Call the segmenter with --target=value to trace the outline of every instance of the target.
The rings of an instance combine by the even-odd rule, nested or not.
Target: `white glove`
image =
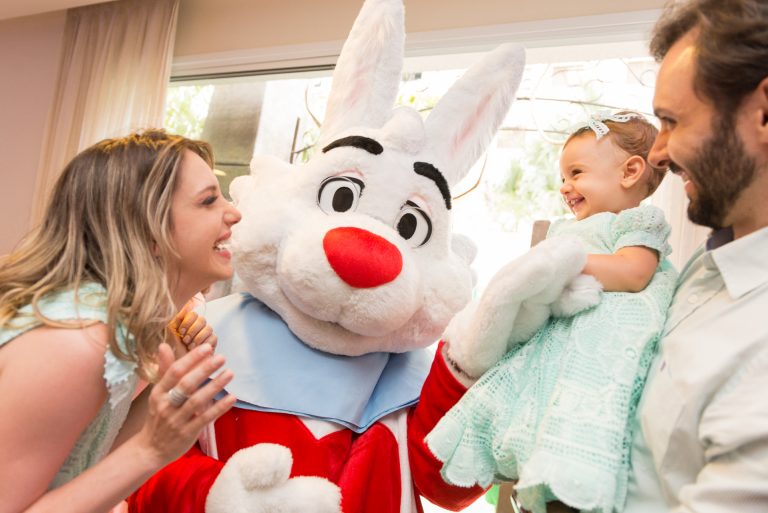
[[[289,449],[280,445],[263,443],[238,451],[228,460],[210,490],[206,502],[206,513],[305,513],[310,511],[316,513],[341,513],[341,490],[333,483],[320,477],[301,477],[289,478],[292,465],[292,457]]]
[[[580,274],[586,263],[586,253],[579,239],[572,236],[557,236],[545,240],[535,246],[525,254],[501,268],[492,279],[480,298],[472,302],[453,318],[446,329],[443,338],[447,343],[448,360],[465,373],[465,378],[476,379],[502,358],[513,345],[527,341],[547,320],[553,314],[560,316],[572,315],[599,302],[602,285],[592,277]]]

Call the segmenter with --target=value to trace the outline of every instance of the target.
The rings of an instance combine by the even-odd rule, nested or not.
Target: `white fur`
[[[320,138],[320,147],[324,146],[350,127],[366,126],[380,127],[389,119],[400,81],[405,37],[404,28],[404,10],[401,0],[366,0],[363,5],[343,46],[334,72],[333,85],[329,98]]]
[[[571,316],[599,302],[602,289],[602,284],[593,276],[584,274],[580,274],[567,284],[561,294],[551,305],[553,317],[566,317]]]
[[[290,471],[293,463],[290,451],[286,447],[274,444],[259,444],[252,447],[240,450],[230,457],[211,488],[206,500],[206,513],[304,513],[310,511],[316,513],[341,513],[341,497],[339,488],[334,484],[324,479],[315,477],[297,477],[289,479]]]
[[[444,338],[448,343],[448,355],[465,373],[477,378],[498,361],[514,345],[528,340],[547,320],[555,312],[560,315],[571,315],[599,302],[601,286],[594,278],[579,274],[586,263],[586,253],[578,238],[569,236],[561,236],[547,239],[535,246],[528,252],[499,270],[479,299],[471,303],[455,316],[446,330]]]
[[[499,46],[484,57],[482,65],[470,68],[433,109],[425,123],[427,137],[438,166],[448,178],[450,184],[456,184],[481,155],[503,120],[516,91],[524,70],[525,55],[522,48],[512,43]]]

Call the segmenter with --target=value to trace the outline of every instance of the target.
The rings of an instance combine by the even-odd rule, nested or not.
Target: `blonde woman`
[[[154,130],[118,139],[105,140],[83,151],[71,161],[57,181],[42,224],[25,238],[15,252],[0,259],[0,452],[0,512],[104,512],[123,499],[159,468],[183,454],[193,444],[201,428],[230,408],[234,397],[211,401],[233,377],[207,342],[187,350],[179,343],[179,358],[165,341],[166,326],[196,292],[232,274],[230,256],[224,247],[232,225],[240,221],[240,213],[222,197],[212,170],[212,151],[208,144]],[[139,377],[153,384],[131,401]]]

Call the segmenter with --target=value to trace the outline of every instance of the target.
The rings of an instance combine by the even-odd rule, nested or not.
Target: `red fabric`
[[[294,460],[291,476],[322,476],[334,482],[338,482],[352,447],[354,433],[346,429],[334,432],[318,440],[314,436],[299,418],[293,415],[253,411],[233,408],[216,422],[216,435],[219,458],[225,461],[239,449],[261,443],[275,443],[291,448]]]
[[[219,455],[224,461],[240,448],[266,442],[280,444],[291,448],[294,458],[291,476],[319,476],[336,483],[342,490],[342,508],[345,513],[393,513],[399,511],[401,491],[398,443],[392,432],[384,425],[377,423],[360,435],[346,429],[329,434],[319,439],[314,436],[299,418],[291,415],[241,410],[235,410],[230,412],[216,424],[217,439],[227,443],[218,443]]]
[[[215,427],[218,454],[224,462],[237,450],[260,443],[277,443],[290,448],[294,459],[291,476],[319,476],[336,483],[342,490],[342,505],[344,513],[399,513],[402,493],[399,453],[399,442],[388,427],[378,422],[361,434],[344,429],[316,439],[300,418],[292,415],[233,409],[218,420]],[[447,485],[439,475],[440,465],[424,444],[424,437],[451,406],[462,396],[466,389],[453,376],[439,355],[435,360],[422,392],[420,403],[408,412],[408,445],[411,473],[416,490],[433,502],[451,510],[461,510],[484,492],[479,488],[460,488]],[[164,468],[134,494],[129,501],[130,513],[204,513],[205,499],[223,464],[204,455],[196,446],[188,454]],[[422,512],[417,496],[417,509]]]
[[[466,392],[465,386],[458,381],[449,369],[442,355],[443,341],[438,348],[436,357],[421,392],[420,401],[410,413],[408,427],[408,445],[411,470],[417,493],[446,509],[457,511],[467,507],[486,491],[478,486],[467,488],[452,486],[445,483],[440,475],[441,462],[428,449],[424,439],[442,417]]]
[[[207,456],[196,446],[183,456],[165,467],[151,478],[128,499],[128,512],[159,513],[204,513],[205,501],[209,490],[221,470],[223,463]]]
[[[339,277],[351,286],[358,288],[369,288],[379,286],[392,281],[399,275],[402,269],[402,256],[397,247],[385,239],[366,230],[353,227],[340,227],[328,231],[323,240],[323,248],[329,263]]]
[[[342,512],[347,513],[394,513],[400,510],[401,488],[400,466],[397,440],[387,426],[377,423],[360,435],[352,448],[340,479],[337,483],[342,491]]]

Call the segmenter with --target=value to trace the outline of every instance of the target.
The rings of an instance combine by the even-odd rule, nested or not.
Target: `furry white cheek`
[[[376,287],[358,288],[345,283],[331,267],[323,250],[322,240],[318,235],[318,230],[304,230],[283,241],[277,260],[277,280],[281,290],[295,308],[315,319],[336,323],[352,332],[368,336],[378,336],[393,332],[402,326],[423,304],[420,275],[412,260],[405,254],[403,268],[394,280]]]
[[[456,312],[465,306],[472,298],[473,278],[471,268],[459,258],[455,258],[451,260],[453,264],[440,267],[433,266],[426,270],[428,283],[428,294],[433,296],[431,315],[437,323],[446,324]],[[451,287],[446,287],[446,283],[450,283]]]
[[[407,325],[418,310],[425,306],[425,298],[419,275],[414,266],[408,266],[395,281],[383,286],[370,289],[353,289],[353,293],[342,312],[339,323],[347,329],[365,336],[376,337],[386,336]]]

